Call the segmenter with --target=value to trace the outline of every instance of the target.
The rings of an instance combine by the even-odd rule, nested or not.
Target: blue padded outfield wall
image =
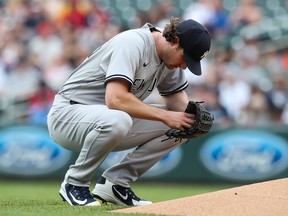
[[[255,182],[285,177],[288,177],[288,141],[287,128],[276,129],[262,128],[231,128],[227,129],[215,129],[207,135],[203,137],[194,139],[167,155],[146,173],[141,177],[141,181],[167,181],[178,182],[182,181],[189,182],[237,182],[244,183]],[[28,125],[17,125],[1,128],[0,133],[0,178],[56,179],[63,178],[66,171],[71,163],[75,160],[77,155],[64,149],[51,140],[46,128],[39,127]],[[130,151],[111,152],[95,175],[95,179],[108,167],[120,161]]]

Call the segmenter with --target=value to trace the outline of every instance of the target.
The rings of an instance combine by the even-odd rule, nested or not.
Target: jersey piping
[[[188,87],[188,83],[186,80],[186,83],[185,83],[181,86],[176,89],[175,89],[171,91],[163,92],[159,92],[161,96],[166,96],[180,91],[184,90]]]
[[[117,79],[122,79],[126,80],[130,83],[132,84],[133,82],[130,78],[122,74],[116,74],[112,75],[106,78],[105,81],[105,86],[110,80]]]

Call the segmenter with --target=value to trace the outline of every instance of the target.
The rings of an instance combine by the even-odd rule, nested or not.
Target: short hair
[[[176,28],[177,28],[178,25],[181,21],[181,19],[176,17],[171,17],[170,20],[170,24],[167,24],[164,29],[163,34],[164,38],[165,36],[166,41],[175,43],[177,41],[178,33],[179,33]]]

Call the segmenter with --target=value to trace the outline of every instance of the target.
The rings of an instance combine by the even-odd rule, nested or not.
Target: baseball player
[[[201,75],[200,60],[210,51],[211,38],[206,28],[192,19],[183,21],[178,18],[172,17],[169,24],[162,30],[147,23],[141,28],[124,31],[115,36],[93,52],[81,65],[77,67],[55,97],[53,105],[48,115],[48,127],[51,137],[64,148],[80,153],[74,164],[70,166],[61,185],[59,193],[63,199],[73,206],[100,206],[99,201],[131,206],[147,205],[153,203],[136,196],[130,187],[131,183],[135,181],[164,156],[188,140],[181,140],[167,139],[165,132],[172,127],[183,131],[185,127],[190,127],[195,120],[194,115],[184,112],[188,102],[188,97],[184,90],[188,85],[183,69],[187,68],[196,75]],[[132,149],[136,149],[127,155],[120,163],[106,170],[102,175],[91,193],[89,189],[91,181],[96,170],[111,151]],[[156,87],[164,101],[165,105],[150,105],[143,102]]]

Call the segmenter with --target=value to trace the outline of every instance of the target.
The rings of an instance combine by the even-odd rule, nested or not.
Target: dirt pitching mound
[[[160,215],[189,216],[288,216],[288,178],[284,178],[276,180],[242,186],[218,191],[199,195],[155,203],[151,205],[134,207],[123,209],[115,210],[112,212],[131,213],[139,213]]]

